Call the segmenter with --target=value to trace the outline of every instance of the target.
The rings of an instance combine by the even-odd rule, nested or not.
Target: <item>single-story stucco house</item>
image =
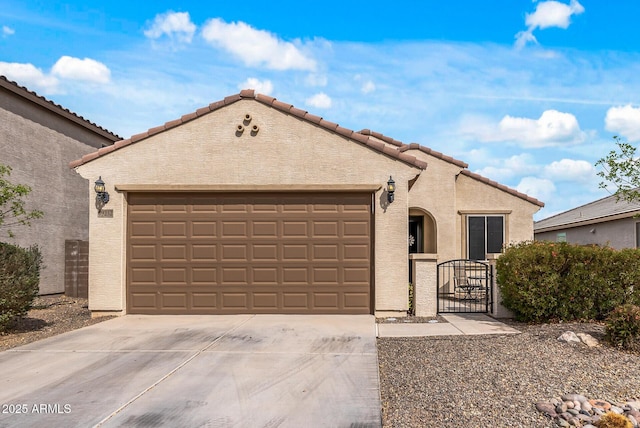
[[[540,201],[470,172],[465,163],[416,144],[404,144],[368,130],[355,132],[270,97],[245,90],[172,121],[72,161],[70,166],[91,183],[102,180],[110,201],[96,205],[96,192],[90,198],[90,309],[94,315],[131,313],[150,314],[304,313],[406,315],[408,307],[409,260],[413,259],[415,288],[422,314],[435,313],[435,263],[452,259],[489,259],[501,252],[503,244],[533,239],[533,216],[543,205]]]
[[[640,203],[619,200],[614,194],[538,221],[534,223],[534,235],[536,240],[544,241],[565,242],[581,245],[592,245],[609,246],[616,249],[631,248],[640,248]]]
[[[67,167],[69,160],[85,155],[122,138],[99,126],[5,78],[0,75],[0,164],[11,167],[12,171],[8,179],[11,183],[31,186],[32,192],[24,199],[29,210],[37,209],[44,212],[44,217],[31,221],[31,227],[19,225],[10,227],[16,237],[10,238],[5,227],[0,232],[0,240],[25,247],[37,245],[42,252],[44,268],[41,272],[39,290],[40,294],[57,294],[71,291],[76,295],[87,292],[87,256],[89,232],[89,207],[86,203],[89,191],[87,181]],[[77,256],[84,248],[84,259]]]

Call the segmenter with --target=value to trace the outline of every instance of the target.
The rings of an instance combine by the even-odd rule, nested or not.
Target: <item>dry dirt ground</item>
[[[28,313],[26,317],[19,320],[7,331],[0,334],[0,351],[16,347],[62,333],[100,322],[110,318],[106,317],[92,319],[88,307],[87,299],[69,297],[57,295],[55,296],[42,296],[35,299],[33,307]]]

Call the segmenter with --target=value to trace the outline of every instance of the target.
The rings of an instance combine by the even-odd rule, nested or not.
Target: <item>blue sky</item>
[[[250,87],[352,129],[371,129],[407,143],[416,142],[469,163],[472,171],[543,200],[547,206],[535,216],[538,220],[609,194],[599,188],[594,163],[613,148],[613,134],[633,143],[640,141],[640,39],[637,32],[640,2],[629,0],[610,1],[588,0],[404,1],[386,2],[366,1],[280,2],[177,1],[0,1],[0,73],[125,138]]]

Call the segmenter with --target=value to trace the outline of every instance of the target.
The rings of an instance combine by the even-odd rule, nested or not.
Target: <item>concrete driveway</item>
[[[89,427],[154,427],[158,426],[209,427],[274,427],[279,426],[376,427],[381,425],[379,386],[374,316],[237,315],[233,316],[141,316],[129,315],[0,353],[0,426]]]

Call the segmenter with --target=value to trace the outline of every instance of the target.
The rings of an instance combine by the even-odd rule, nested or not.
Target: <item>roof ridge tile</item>
[[[6,76],[0,75],[0,85],[14,93],[25,98],[25,93],[32,97],[34,97],[40,101],[38,104],[56,113],[56,110],[66,113],[78,120],[77,123],[91,131],[96,133],[96,129],[109,135],[113,141],[123,138],[103,127],[66,108],[61,105],[54,102],[25,87],[20,85],[16,82],[8,79]]]

